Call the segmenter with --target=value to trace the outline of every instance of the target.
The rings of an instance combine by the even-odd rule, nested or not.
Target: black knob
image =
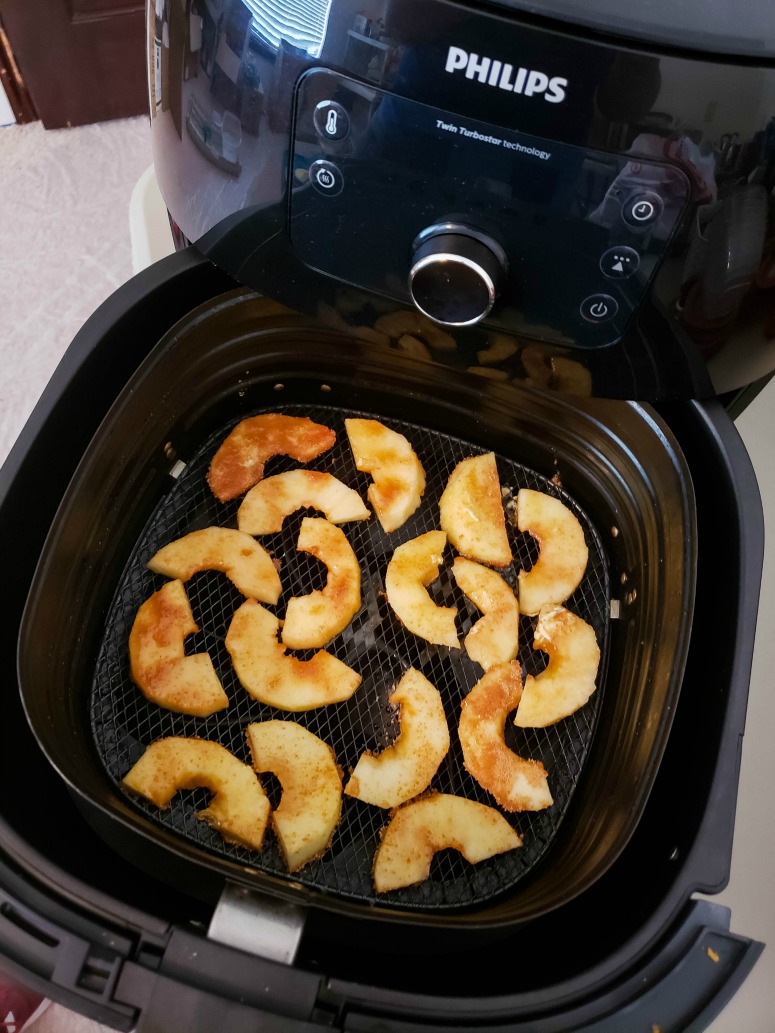
[[[438,323],[451,326],[462,326],[476,323],[488,314],[493,305],[505,279],[507,263],[505,252],[495,240],[476,230],[459,224],[445,223],[430,227],[416,238],[408,282],[411,295],[416,306],[425,314]]]

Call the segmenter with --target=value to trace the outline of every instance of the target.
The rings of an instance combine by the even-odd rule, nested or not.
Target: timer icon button
[[[662,213],[664,207],[661,198],[656,194],[649,192],[641,192],[631,196],[623,207],[622,216],[625,223],[629,226],[636,229],[646,228],[657,220]]]
[[[342,192],[344,180],[341,172],[337,166],[331,162],[321,159],[313,162],[309,168],[309,180],[314,189],[320,193],[329,196],[335,196]]]
[[[580,314],[587,322],[598,324],[606,322],[614,318],[618,311],[618,305],[614,298],[609,295],[600,293],[589,296],[581,303]]]
[[[609,248],[602,255],[599,261],[599,266],[603,274],[610,279],[625,279],[633,275],[638,269],[640,262],[640,257],[637,251],[627,246]]]

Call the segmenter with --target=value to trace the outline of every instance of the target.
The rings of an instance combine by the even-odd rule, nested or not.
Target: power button
[[[618,305],[614,298],[609,295],[601,293],[589,296],[580,304],[580,313],[586,321],[597,324],[606,322],[614,318],[618,311]]]

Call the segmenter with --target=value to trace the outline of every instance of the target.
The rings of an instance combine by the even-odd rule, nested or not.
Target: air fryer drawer
[[[617,402],[609,410],[572,403],[513,384],[497,385],[333,333],[242,290],[192,310],[157,346],[126,386],[86,451],[57,516],[39,566],[25,616],[19,652],[22,689],[31,723],[48,757],[78,795],[102,833],[132,844],[138,860],[152,865],[160,846],[190,870],[191,883],[224,876],[301,903],[354,915],[402,922],[407,908],[372,903],[367,909],[349,894],[322,892],[276,873],[255,871],[241,858],[218,856],[158,823],[119,792],[96,752],[89,726],[89,697],[104,627],[120,577],[159,500],[170,492],[172,466],[194,456],[211,434],[245,414],[282,405],[341,407],[414,423],[496,453],[562,485],[599,531],[614,595],[607,680],[589,756],[550,849],[525,882],[457,915],[414,912],[414,921],[484,927],[524,921],[573,899],[602,875],[627,843],[647,802],[675,710],[691,627],[696,545],[691,477],[669,429],[646,407]]]

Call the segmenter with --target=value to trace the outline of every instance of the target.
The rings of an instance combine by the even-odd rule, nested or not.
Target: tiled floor
[[[152,160],[147,118],[138,118],[88,126],[73,130],[45,131],[40,123],[0,128],[0,401],[0,465],[5,458],[56,365],[82,323],[111,292],[133,274],[129,227],[129,201],[135,184]],[[35,1024],[35,1033],[97,1033],[105,1028],[52,1004]]]
[[[48,133],[39,126],[0,128],[0,458],[1,463],[74,333],[101,301],[132,274],[128,208],[133,186],[152,160],[146,119],[141,118]],[[775,944],[775,894],[772,881],[772,860],[775,855],[775,824],[772,817],[772,786],[775,781],[775,752],[772,748],[775,708],[772,675],[775,663],[775,533],[765,557],[765,589],[763,593],[744,752],[731,884],[718,900],[732,907],[732,930]],[[711,1033],[775,1033],[775,951],[770,947],[739,994],[713,1025]],[[775,381],[738,421],[761,481],[769,527],[775,525]],[[93,1033],[102,1028],[53,1005],[35,1025],[35,1033]],[[724,604],[720,581],[719,606]]]
[[[152,162],[148,121],[143,117],[83,127],[75,130],[45,131],[40,123],[0,128],[0,385],[0,464],[4,459],[61,356],[87,315],[132,274],[128,214],[131,192],[140,175]]]

